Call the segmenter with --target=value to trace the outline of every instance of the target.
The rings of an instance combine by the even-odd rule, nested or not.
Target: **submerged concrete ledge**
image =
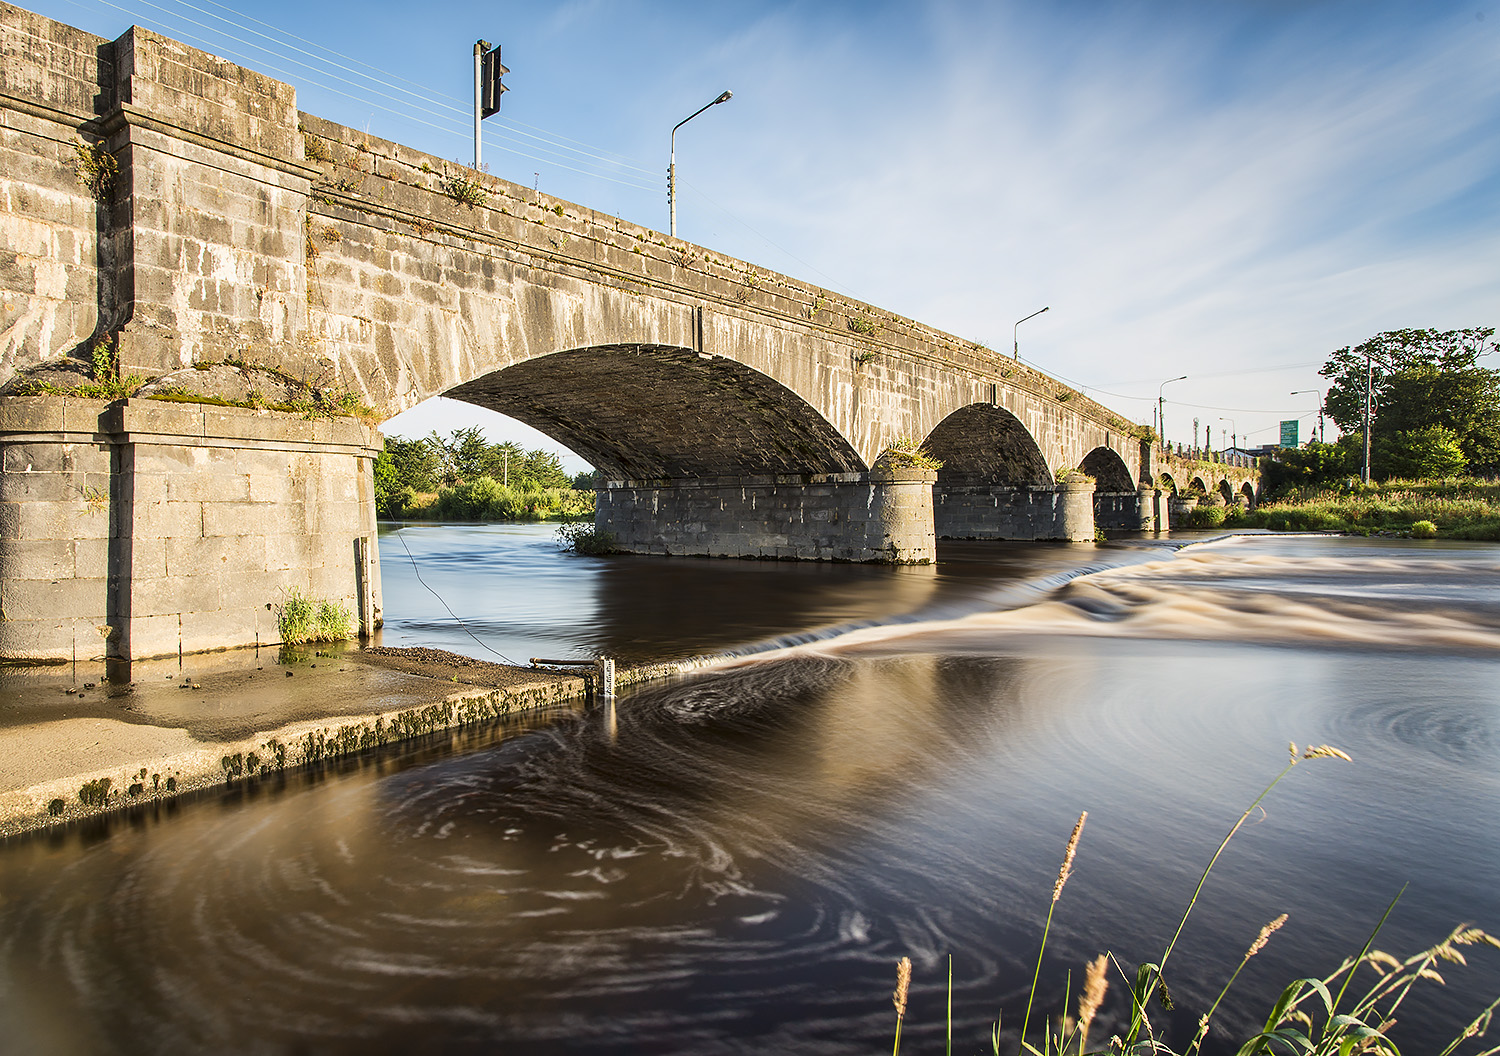
[[[137,683],[115,688],[59,667],[6,670],[3,679],[22,684],[5,687],[0,702],[0,840],[256,780],[290,775],[437,734],[485,727],[504,716],[584,705],[590,694],[587,679],[558,671],[495,664],[435,649],[373,649],[300,653],[289,661],[271,660],[267,650],[195,657],[185,669],[175,664],[136,665]],[[670,676],[711,663],[714,658],[699,657],[620,669],[615,684],[620,688]],[[85,714],[65,714],[56,696],[89,701],[75,706]]]
[[[0,757],[7,761],[0,774],[13,774],[26,784],[13,784],[9,777],[0,791],[0,838],[8,837],[257,778],[285,774],[443,731],[478,726],[512,713],[581,702],[586,689],[582,679],[558,676],[524,685],[493,689],[469,686],[459,690],[435,678],[382,672],[400,681],[406,697],[427,698],[427,702],[368,714],[353,714],[284,723],[234,739],[203,741],[184,728],[137,724],[116,718],[68,718],[0,729]]]

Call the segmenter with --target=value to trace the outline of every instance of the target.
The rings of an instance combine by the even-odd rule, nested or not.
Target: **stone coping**
[[[101,435],[112,442],[211,443],[215,441],[264,443],[272,446],[313,444],[322,447],[347,448],[352,453],[375,457],[384,446],[377,428],[351,418],[309,418],[290,412],[202,403],[143,399],[112,401],[65,396],[0,396],[0,439],[14,440],[22,436],[83,434],[92,439]]]

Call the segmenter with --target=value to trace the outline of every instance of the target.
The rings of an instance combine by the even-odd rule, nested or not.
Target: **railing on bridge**
[[[1161,453],[1168,457],[1175,457],[1194,461],[1215,463],[1245,469],[1254,469],[1258,460],[1253,456],[1240,453],[1230,453],[1194,447],[1190,445],[1168,443]]]

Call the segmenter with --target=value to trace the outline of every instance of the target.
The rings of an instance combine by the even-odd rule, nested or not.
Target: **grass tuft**
[[[345,641],[354,637],[353,618],[348,608],[340,604],[306,595],[296,588],[291,588],[277,611],[278,631],[282,643],[292,645],[319,642]]]

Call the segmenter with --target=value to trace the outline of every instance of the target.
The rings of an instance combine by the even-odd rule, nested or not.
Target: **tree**
[[[1477,359],[1495,350],[1493,327],[1451,331],[1405,330],[1383,332],[1357,346],[1342,348],[1332,354],[1319,373],[1333,381],[1325,400],[1328,412],[1346,435],[1363,431],[1367,354],[1372,383],[1372,446],[1383,446],[1400,461],[1404,443],[1430,447],[1434,434],[1424,432],[1438,426],[1451,431],[1472,472],[1500,473],[1500,371],[1478,366]],[[1453,460],[1439,458],[1439,462],[1450,466]],[[1401,434],[1410,434],[1404,442],[1397,439]]]
[[[1372,453],[1372,459],[1380,471],[1380,478],[1438,479],[1463,475],[1468,462],[1455,431],[1440,424],[1417,429],[1403,431],[1390,438],[1383,438]]]
[[[1262,460],[1263,486],[1267,495],[1275,496],[1293,488],[1313,488],[1329,485],[1359,474],[1362,452],[1355,450],[1352,444],[1343,442],[1330,444],[1313,440],[1301,448],[1280,449],[1274,457]]]

